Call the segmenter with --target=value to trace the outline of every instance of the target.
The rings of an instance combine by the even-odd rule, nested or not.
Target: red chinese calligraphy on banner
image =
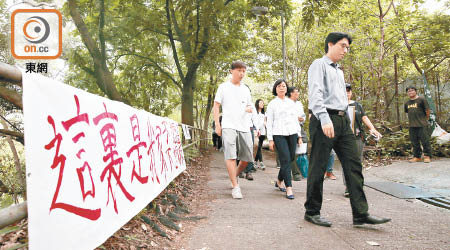
[[[60,249],[61,244],[66,249],[93,249],[99,245],[135,215],[153,199],[178,175],[186,169],[179,131],[178,124],[169,119],[153,115],[144,111],[135,109],[124,104],[106,99],[38,75],[26,74],[23,80],[24,90],[23,94],[26,148],[29,249]]]
[[[101,209],[88,209],[62,202],[58,202],[57,200],[60,190],[61,184],[63,180],[66,158],[65,154],[59,154],[60,148],[63,138],[61,134],[56,132],[55,123],[52,116],[48,116],[48,123],[52,126],[54,133],[54,137],[45,147],[46,151],[54,148],[56,143],[55,153],[51,167],[53,169],[59,166],[59,175],[52,202],[50,207],[50,211],[57,208],[63,209],[69,212],[91,220],[96,220],[100,217]],[[77,169],[81,190],[81,194],[85,201],[86,196],[90,195],[95,198],[95,188],[90,171],[91,170],[89,165],[86,160],[81,167]],[[77,108],[77,116],[61,123],[67,132],[73,126],[78,123],[86,123],[89,125],[88,115],[84,113],[85,114],[79,115],[80,111],[79,102],[77,97],[75,94],[75,100]],[[88,169],[92,185],[92,191],[86,192],[84,186],[84,179],[82,173],[86,168]],[[73,143],[78,143],[79,139],[84,136],[84,132],[80,132],[72,138]],[[80,148],[77,154],[76,153],[77,158],[81,159],[81,154],[85,150]]]
[[[140,183],[147,183],[148,181],[148,176],[142,176],[141,162],[142,156],[140,153],[140,149],[141,147],[145,149],[147,145],[146,142],[142,141],[141,140],[138,117],[135,114],[130,117],[131,127],[132,128],[133,140],[138,143],[134,145],[127,151],[127,157],[131,157],[129,156],[134,152],[136,152],[138,166],[138,170],[136,172],[136,161],[133,161],[133,169],[131,178],[131,182],[133,182],[133,178],[135,177]]]
[[[111,178],[114,177],[115,182],[125,196],[129,201],[133,201],[134,197],[127,191],[124,185],[121,180],[122,166],[123,161],[122,157],[114,158],[118,155],[118,151],[116,150],[117,144],[117,140],[115,127],[113,122],[119,122],[116,114],[108,112],[105,103],[104,105],[105,111],[93,119],[95,125],[99,125],[100,121],[105,120],[104,124],[100,131],[101,138],[102,138],[104,152],[108,153],[103,157],[103,162],[107,163],[106,167],[103,170],[100,177],[101,181],[103,182],[106,175],[107,175],[108,189],[108,198],[107,205],[109,202],[110,195],[114,204],[114,209],[117,214],[118,212],[117,204],[115,196],[115,192],[111,183]]]

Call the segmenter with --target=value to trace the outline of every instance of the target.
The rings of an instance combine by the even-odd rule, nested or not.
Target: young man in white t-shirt
[[[236,199],[243,199],[237,180],[237,175],[246,168],[248,162],[252,161],[253,153],[252,139],[246,116],[247,113],[252,113],[252,102],[250,92],[247,86],[241,83],[246,71],[246,65],[240,61],[234,61],[231,65],[230,74],[231,72],[231,80],[221,84],[218,89],[215,97],[213,109],[216,133],[223,138],[223,144],[225,161],[228,172],[233,188],[232,193],[232,197]],[[219,110],[222,105],[222,123],[219,122]],[[240,160],[239,167],[236,166],[236,160]]]

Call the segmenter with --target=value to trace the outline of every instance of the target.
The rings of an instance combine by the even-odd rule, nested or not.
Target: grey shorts
[[[247,162],[253,162],[253,148],[252,137],[250,132],[244,132],[238,131],[234,129],[224,128],[226,129],[222,129],[222,137],[223,141],[224,153],[225,160],[234,159]]]

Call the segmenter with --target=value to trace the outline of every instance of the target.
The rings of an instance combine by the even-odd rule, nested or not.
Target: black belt
[[[333,115],[345,116],[346,114],[346,112],[344,111],[330,109],[326,109],[328,113],[328,114]],[[313,114],[311,110],[308,110],[309,114]]]
[[[328,114],[333,115],[345,116],[346,114],[346,112],[344,111],[329,109],[327,109]]]

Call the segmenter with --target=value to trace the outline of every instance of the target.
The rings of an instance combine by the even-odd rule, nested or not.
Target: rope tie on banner
[[[184,129],[185,126],[189,131],[191,129],[205,132],[208,136],[211,132],[211,131],[200,128],[199,128],[189,125],[181,123],[178,122],[178,125],[182,128],[183,136],[185,136]],[[209,140],[213,139],[212,138],[207,136],[206,138],[202,138],[192,141],[194,139],[191,137],[193,139],[184,139],[187,140],[191,140],[192,142],[188,144],[183,146],[183,150],[192,146],[202,141]],[[187,132],[190,133],[190,131]]]

